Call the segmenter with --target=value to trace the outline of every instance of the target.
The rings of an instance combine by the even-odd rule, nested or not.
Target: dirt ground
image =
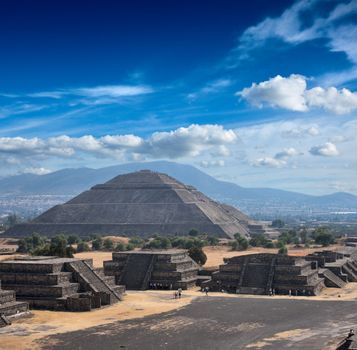
[[[103,309],[80,313],[66,312],[42,311],[32,311],[33,317],[16,320],[11,326],[0,329],[0,350],[34,350],[41,349],[40,340],[45,337],[76,331],[80,331],[101,325],[111,324],[119,321],[135,319],[177,310],[189,304],[195,299],[203,296],[201,292],[196,289],[184,291],[182,299],[174,300],[172,291],[129,291],[122,302]],[[320,301],[357,301],[357,283],[350,283],[343,290],[335,288],[326,288],[320,296],[314,297],[263,296],[243,295],[239,295],[220,293],[209,293],[209,297],[215,297],[226,298],[230,300],[235,298],[240,299],[254,300],[269,299],[301,300]],[[51,345],[47,343],[48,337],[46,340],[46,346]]]

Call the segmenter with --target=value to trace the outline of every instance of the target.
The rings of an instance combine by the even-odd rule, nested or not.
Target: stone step
[[[321,278],[322,276],[325,280],[325,285],[328,287],[343,288],[346,284],[345,282],[331,271],[327,269],[321,269],[319,272],[319,276],[322,275]]]

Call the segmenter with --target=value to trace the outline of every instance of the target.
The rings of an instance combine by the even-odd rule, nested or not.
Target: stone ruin
[[[116,286],[112,277],[108,277],[93,268],[92,259],[83,259],[48,257],[34,257],[0,262],[0,278],[2,281],[3,289],[15,291],[17,300],[28,302],[31,308],[57,310],[80,311],[89,311],[94,308],[99,308],[105,305],[110,305],[119,301],[125,289],[123,286]]]
[[[231,206],[221,204],[211,199],[193,187],[182,183],[167,175],[146,170],[120,175],[103,184],[99,184],[84,192],[64,204],[55,206],[28,223],[16,225],[5,232],[5,237],[18,237],[25,236],[34,232],[48,236],[55,235],[59,233],[89,236],[90,234],[140,236],[150,237],[154,234],[166,235],[187,235],[191,229],[196,229],[200,232],[224,238],[232,238],[237,233],[248,237],[250,233],[248,225],[252,223],[248,216]]]
[[[15,291],[11,290],[3,290],[1,286],[1,280],[0,283],[0,328],[11,324],[11,319],[28,313],[29,306],[27,302],[16,301]]]
[[[356,247],[346,246],[344,248],[337,251],[332,251],[326,250],[307,255],[304,259],[311,261],[316,261],[319,268],[319,274],[325,278],[325,283],[327,287],[335,287],[340,288],[344,287],[347,282],[357,282],[357,251]]]
[[[273,293],[280,294],[305,295],[318,295],[322,288],[324,288],[324,279],[319,277],[318,273],[317,264],[300,258],[276,254],[264,254],[253,254],[225,259],[225,264],[219,266],[219,271],[213,273],[211,280],[203,283],[202,288],[207,286],[214,291],[223,291],[245,294],[255,294],[260,295]]]
[[[106,276],[115,276],[116,284],[124,284],[127,289],[137,290],[156,289],[187,289],[195,286],[197,278],[198,267],[194,261],[189,257],[186,251],[180,250],[170,250],[166,251],[146,251],[114,252],[112,255],[112,261],[104,261],[104,272]]]

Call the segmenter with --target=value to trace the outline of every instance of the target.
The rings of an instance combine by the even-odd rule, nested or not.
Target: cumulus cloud
[[[245,88],[235,94],[240,96],[256,107],[261,107],[265,104],[275,107],[278,107],[295,111],[307,111],[308,107],[307,106],[305,97],[306,85],[306,78],[300,75],[293,74],[286,78],[279,75],[266,81],[261,82],[257,84],[253,83],[250,88]]]
[[[301,112],[305,112],[313,108],[321,108],[332,113],[341,115],[350,113],[357,109],[357,93],[344,88],[339,90],[334,87],[327,88],[315,87],[307,90],[307,78],[298,74],[293,74],[288,77],[283,77],[279,75],[266,81],[258,83],[254,83],[249,87],[237,92],[236,95],[241,97],[254,106],[261,107],[265,105]]]
[[[295,156],[302,155],[302,153],[298,151],[293,147],[282,149],[284,150],[277,153],[276,153],[274,157],[262,157],[257,159],[252,163],[254,166],[258,166],[262,167],[263,166],[275,168],[279,168],[287,165],[289,159]]]
[[[278,159],[271,157],[261,157],[263,158],[259,158],[253,162],[253,165],[256,166],[260,166],[278,168],[286,165],[287,163],[286,161],[282,159]]]
[[[327,157],[338,156],[339,154],[339,152],[335,144],[331,142],[327,142],[324,144],[312,147],[309,151],[312,155],[317,156],[323,156]]]
[[[32,158],[39,158],[54,157],[67,158],[83,153],[96,157],[103,157],[117,159],[123,159],[127,158],[134,159],[157,158],[176,158],[192,156],[194,157],[213,150],[225,150],[226,154],[229,154],[227,146],[237,141],[237,135],[233,130],[227,129],[220,125],[196,125],[194,124],[187,127],[182,127],[172,131],[166,132],[155,132],[146,139],[132,134],[124,135],[108,135],[97,138],[91,135],[85,135],[81,137],[70,137],[66,135],[62,135],[46,139],[15,137],[11,138],[7,137],[0,138],[0,155],[3,160],[5,156],[14,159],[23,157]]]
[[[286,148],[282,151],[277,153],[276,154],[274,158],[277,159],[281,159],[285,160],[291,157],[296,156],[302,154],[295,149],[296,148],[291,147],[290,148]]]

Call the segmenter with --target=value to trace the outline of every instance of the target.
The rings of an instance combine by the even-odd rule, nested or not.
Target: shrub
[[[67,238],[67,240],[68,244],[72,245],[73,244],[80,242],[80,238],[76,235],[69,235]]]
[[[129,239],[129,244],[134,245],[132,246],[137,247],[139,248],[143,246],[144,244],[144,240],[138,237],[133,237]]]
[[[189,236],[193,237],[197,237],[199,235],[199,231],[196,229],[191,229],[188,234]]]
[[[120,242],[119,241],[115,247],[115,251],[125,251],[126,249],[126,247],[124,243]]]
[[[85,252],[90,251],[90,247],[89,247],[88,243],[84,242],[80,242],[80,244],[79,242],[77,246],[77,250],[78,254],[80,252]]]
[[[112,250],[114,246],[113,241],[108,238],[104,240],[103,245],[104,249],[108,250]]]
[[[103,242],[102,238],[99,237],[92,241],[92,249],[95,250],[101,250],[103,246]]]
[[[280,254],[287,255],[288,251],[287,247],[284,245],[283,246],[279,248],[278,254]]]
[[[207,259],[207,257],[202,248],[194,247],[190,249],[189,248],[188,254],[196,263],[202,266],[206,263]]]

